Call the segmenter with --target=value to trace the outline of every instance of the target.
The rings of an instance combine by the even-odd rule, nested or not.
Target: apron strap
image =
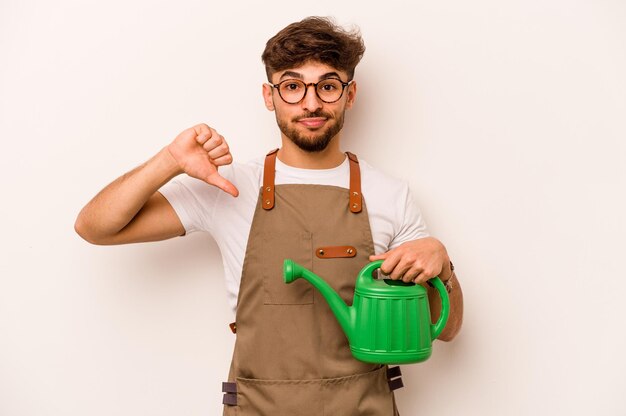
[[[400,367],[396,366],[397,367],[389,367],[387,370],[387,379],[389,386],[390,390],[393,391],[398,389],[404,387],[402,379],[402,373]]]
[[[264,166],[262,195],[263,201],[262,205],[265,210],[271,210],[274,206],[274,193],[275,171],[276,158],[278,150],[278,148],[273,150],[266,155]]]
[[[263,180],[262,197],[263,201],[262,206],[264,210],[271,210],[274,206],[275,197],[274,193],[275,175],[275,169],[277,153],[279,149],[274,149],[267,154],[265,159],[264,166]],[[356,155],[350,152],[346,152],[349,161],[350,169],[350,176],[349,203],[350,211],[354,213],[359,213],[362,209],[361,180],[360,175],[360,169],[358,159]]]
[[[230,406],[237,406],[237,387],[235,382],[222,382],[222,392],[224,392],[222,404]]]
[[[350,206],[350,211],[354,213],[359,213],[362,209],[362,203],[361,186],[360,169],[358,159],[356,155],[350,152],[346,152],[349,159],[350,165],[350,192],[349,190],[350,198],[349,202]]]

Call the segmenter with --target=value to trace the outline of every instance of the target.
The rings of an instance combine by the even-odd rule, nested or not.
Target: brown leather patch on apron
[[[357,252],[356,248],[352,246],[328,246],[324,247],[319,247],[315,249],[315,253],[318,258],[350,258],[356,256]]]

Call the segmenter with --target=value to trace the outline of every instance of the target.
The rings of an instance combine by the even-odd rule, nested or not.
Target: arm
[[[433,277],[439,276],[442,281],[446,282],[451,279],[448,285],[452,287],[449,295],[450,301],[450,315],[445,328],[438,339],[445,341],[449,341],[453,339],[460,329],[462,323],[463,309],[463,298],[461,288],[457,278],[451,269],[451,264],[446,250],[442,243],[431,237],[427,237],[406,242],[388,252],[370,257],[370,261],[384,260],[380,270],[394,280],[401,279],[406,282],[414,282],[418,284],[424,284]],[[441,308],[441,302],[436,290],[427,286],[432,318],[438,318]]]
[[[75,231],[89,243],[107,245],[162,240],[185,234],[185,230],[170,204],[157,190],[178,174],[184,173],[218,187],[234,196],[239,195],[235,186],[218,174],[218,167],[232,162],[232,157],[224,138],[205,124],[200,124],[182,132],[166,147],[145,163],[117,179],[102,190],[80,211],[75,224]]]

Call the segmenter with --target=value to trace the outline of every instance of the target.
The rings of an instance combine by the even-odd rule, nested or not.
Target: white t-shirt
[[[221,190],[202,181],[185,175],[175,178],[159,190],[173,207],[188,234],[197,231],[204,231],[210,233],[221,250],[224,265],[228,302],[235,312],[243,263],[252,221],[263,177],[264,156],[244,164],[235,163],[220,168],[220,174],[234,184],[239,189],[239,196],[235,198]],[[376,254],[383,253],[405,242],[428,236],[426,226],[419,210],[412,198],[407,184],[383,174],[372,167],[363,160],[359,160],[361,171],[361,188],[368,214]],[[333,169],[301,169],[286,165],[277,158],[275,184],[309,184],[332,185],[349,189],[349,162],[347,156],[342,164]]]

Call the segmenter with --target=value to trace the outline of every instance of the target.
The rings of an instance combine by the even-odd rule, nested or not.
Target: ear
[[[263,91],[262,92],[266,108],[270,111],[274,111],[273,94],[273,87],[268,84],[264,83],[262,87],[263,87]]]
[[[347,88],[347,94],[346,109],[351,109],[354,104],[355,98],[356,100],[357,86],[356,81],[353,81]]]

